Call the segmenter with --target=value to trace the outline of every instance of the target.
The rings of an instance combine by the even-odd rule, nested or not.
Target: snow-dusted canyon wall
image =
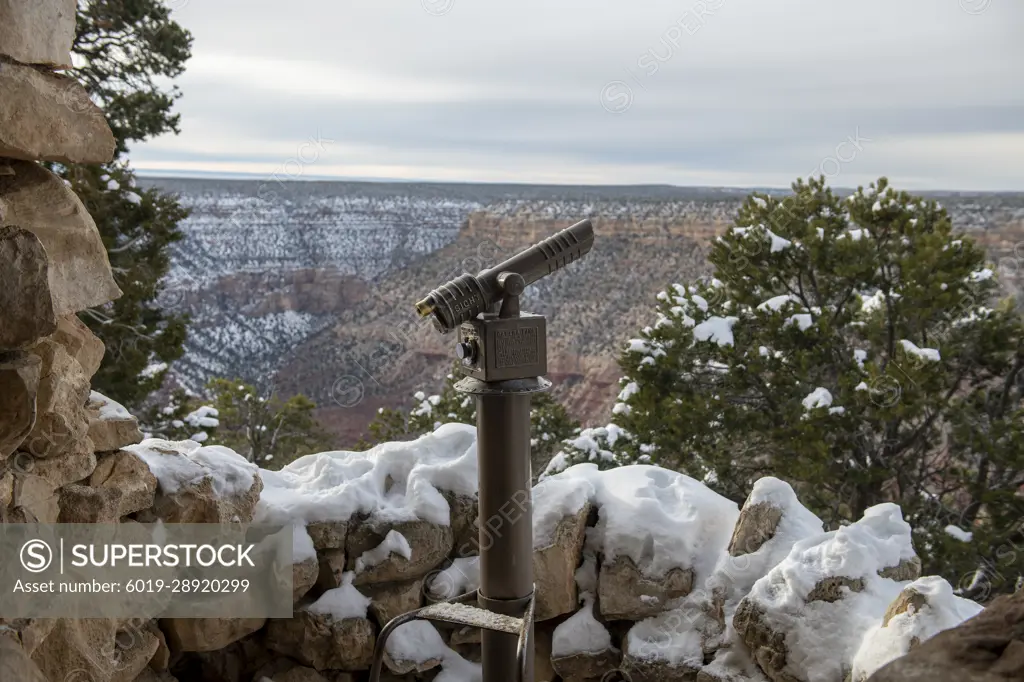
[[[403,405],[415,390],[432,390],[447,370],[448,346],[414,315],[411,302],[445,280],[485,267],[584,217],[593,217],[598,241],[589,258],[527,290],[526,309],[548,315],[552,372],[558,392],[580,419],[599,423],[608,416],[616,378],[615,359],[623,344],[648,322],[655,295],[668,283],[696,277],[708,271],[706,256],[711,240],[729,225],[746,191],[708,188],[640,187],[564,187],[398,183],[284,182],[269,178],[243,181],[158,179],[144,181],[178,193],[193,214],[181,224],[186,238],[175,246],[174,270],[161,304],[190,312],[193,319],[186,355],[173,368],[177,379],[194,390],[214,376],[236,376],[255,384],[276,381],[284,390],[306,393],[325,409],[341,446],[353,443],[379,407]],[[1010,197],[942,197],[961,226],[1003,235],[988,244],[994,250],[1013,248],[1012,231],[1024,224],[1024,210]]]

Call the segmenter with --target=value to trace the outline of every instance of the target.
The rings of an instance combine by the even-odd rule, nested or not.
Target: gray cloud
[[[883,174],[910,188],[1024,189],[1024,45],[1018,38],[1024,6],[1004,0],[866,0],[823,3],[806,0],[699,0],[693,3],[647,2],[642,5],[599,0],[546,3],[533,0],[497,7],[460,0],[427,0],[399,5],[306,0],[284,4],[262,0],[189,0],[176,17],[196,35],[195,58],[181,80],[182,136],[154,140],[133,150],[133,163],[144,171],[232,169],[268,174],[309,137],[319,134],[333,141],[308,172],[319,175],[365,175],[369,170],[395,178],[566,182],[782,185],[818,167],[851,135],[871,140],[834,178],[834,184],[858,184]],[[423,8],[449,9],[437,16]]]

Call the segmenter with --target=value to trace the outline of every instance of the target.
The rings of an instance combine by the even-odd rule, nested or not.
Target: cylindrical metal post
[[[484,394],[477,397],[477,417],[479,476],[480,607],[507,615],[522,617],[534,588],[530,442],[530,394]],[[483,630],[482,635],[482,667],[484,682],[514,682],[518,680],[516,635]],[[526,682],[533,682],[533,650],[527,652],[528,657]]]

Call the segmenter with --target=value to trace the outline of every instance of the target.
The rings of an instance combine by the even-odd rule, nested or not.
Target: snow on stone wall
[[[742,508],[683,474],[643,464],[604,471],[583,463],[546,478],[533,489],[538,656],[536,680],[598,680],[616,670],[633,680],[842,682],[852,673],[856,682],[918,643],[980,611],[980,606],[952,596],[952,588],[939,577],[921,578],[908,527],[895,504],[873,507],[856,523],[828,534],[785,482],[770,477],[758,481]],[[214,522],[230,518],[295,526],[293,585],[296,615],[289,619],[207,622],[176,620],[153,623],[163,636],[167,656],[190,656],[208,676],[230,667],[275,681],[299,667],[324,678],[368,669],[379,629],[395,615],[478,588],[476,496],[477,467],[475,429],[451,423],[415,441],[382,444],[366,452],[327,452],[301,458],[276,472],[260,470],[226,448],[152,440],[122,447],[118,456],[152,474],[149,503],[129,516],[141,520]],[[400,680],[435,671],[442,680],[479,680],[479,633],[421,623],[402,627],[387,646],[386,667]]]

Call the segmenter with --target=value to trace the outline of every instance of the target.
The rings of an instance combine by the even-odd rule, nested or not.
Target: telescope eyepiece
[[[483,271],[476,275],[464,274],[438,287],[416,304],[416,310],[421,317],[431,316],[434,326],[443,334],[449,333],[465,322],[488,310],[506,295],[519,295],[526,286],[584,256],[591,250],[594,237],[591,221],[587,219],[555,234],[494,267]],[[502,286],[508,274],[519,275],[508,282],[519,292],[505,292]]]

